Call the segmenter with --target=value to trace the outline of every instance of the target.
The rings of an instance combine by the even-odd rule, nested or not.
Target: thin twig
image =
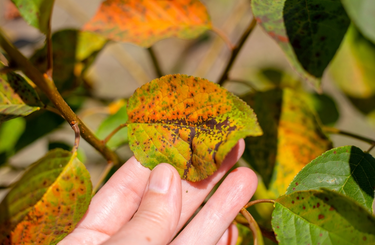
[[[112,131],[102,142],[104,143],[102,144],[107,144],[107,143],[113,136],[114,135],[121,129],[127,126],[127,124],[125,123],[120,125]]]
[[[234,44],[232,44],[232,43],[228,37],[223,31],[219,29],[214,26],[212,27],[212,31],[216,33],[226,44],[230,50],[234,50],[235,48]]]
[[[92,195],[95,195],[96,193],[102,185],[103,182],[112,168],[113,167],[113,163],[108,163],[110,164],[107,164],[104,170],[101,175],[100,174],[99,180],[95,186],[92,191]]]
[[[255,200],[250,202],[244,206],[245,209],[259,203],[270,203],[275,204],[275,200],[269,199],[258,199],[260,200]]]
[[[55,108],[49,105],[45,105],[43,109],[47,110],[48,111],[52,112],[62,117],[63,118],[64,118],[62,114],[59,112],[61,111],[59,111]]]
[[[78,117],[73,111],[62,97],[55,85],[52,79],[50,79],[47,75],[43,75],[36,67],[32,65],[30,61],[24,56],[10,43],[3,32],[0,27],[0,45],[7,53],[11,59],[12,62],[18,66],[23,72],[47,97],[58,111],[62,114],[66,121],[68,121],[72,126],[72,122],[77,121],[82,137],[105,157],[109,162],[113,162],[116,165],[119,161],[118,156],[97,138]]]
[[[267,229],[258,224],[260,229],[263,236],[276,243],[278,243],[274,232]],[[239,214],[239,215],[236,216],[235,221],[236,222],[242,225],[248,226],[249,224],[246,218]]]
[[[4,67],[0,69],[0,74],[5,74],[13,71],[15,70],[9,67]]]
[[[262,245],[264,244],[262,234],[259,227],[257,223],[250,213],[244,208],[242,208],[241,211],[242,215],[247,219],[249,226],[249,227],[252,232],[254,241],[254,245]]]
[[[48,28],[46,36],[47,50],[47,69],[46,74],[50,77],[48,78],[52,79],[53,73],[53,56],[52,43],[52,39],[51,22],[51,14],[48,21]]]
[[[246,81],[238,79],[236,79],[228,78],[227,80],[228,82],[232,82],[240,84],[242,84],[248,87],[255,92],[258,92],[258,90],[253,86],[251,82]]]
[[[152,47],[148,47],[150,48],[147,48],[147,50],[151,58],[157,77],[161,77],[163,76],[163,72],[162,72],[160,67],[159,62]]]
[[[369,149],[364,152],[366,153],[370,153],[371,150],[375,147],[375,143],[371,145]]]
[[[75,137],[74,144],[72,150],[73,155],[75,155],[77,152],[79,146],[80,140],[80,130],[78,126],[78,124],[75,120],[74,122],[72,122],[71,128],[73,129],[75,133]]]
[[[251,22],[245,31],[242,35],[236,46],[232,51],[231,56],[224,71],[223,72],[219,80],[218,79],[218,84],[222,86],[226,80],[227,80],[229,71],[234,63],[235,60],[237,56],[243,45],[252,31],[256,25],[256,21],[254,17]]]
[[[375,140],[362,136],[357,135],[346,131],[331,127],[323,126],[323,130],[325,133],[338,134],[348,136],[356,139],[361,140],[370,144],[373,145],[375,144]],[[371,147],[370,150],[372,149]]]

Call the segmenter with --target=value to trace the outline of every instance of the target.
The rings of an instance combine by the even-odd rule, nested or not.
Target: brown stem
[[[49,77],[51,80],[53,76],[53,56],[52,43],[52,39],[51,22],[51,14],[48,21],[48,28],[46,36],[47,50],[47,69],[46,73]]]
[[[152,61],[157,77],[162,77],[163,75],[163,74],[160,67],[159,62],[152,47],[150,47],[147,49]]]
[[[252,232],[254,241],[254,245],[262,245],[264,244],[262,234],[259,227],[257,223],[250,213],[244,208],[242,208],[241,211],[242,215],[247,219],[249,226],[249,227]]]
[[[365,137],[354,134],[346,131],[331,127],[324,126],[323,129],[324,132],[327,133],[338,134],[348,136],[356,139],[361,140],[370,144],[373,145],[375,144],[375,140]],[[372,149],[371,147],[370,150]]]
[[[260,225],[259,226],[259,227],[263,236],[267,238],[275,243],[279,243],[278,242],[276,238],[275,233],[272,231],[270,231]],[[249,224],[247,220],[247,219],[240,215],[237,215],[235,222],[236,222],[243,225],[248,226]]]
[[[75,133],[75,137],[74,144],[72,150],[73,155],[75,155],[77,152],[79,146],[80,140],[80,130],[78,126],[78,123],[74,121],[72,125],[71,126]]]
[[[62,117],[63,118],[64,118],[62,114],[59,112],[61,111],[59,111],[55,108],[49,105],[45,105],[44,108],[46,110],[54,113]]]
[[[222,86],[226,80],[227,80],[229,71],[234,63],[235,60],[237,56],[243,45],[252,31],[256,25],[256,21],[255,18],[253,18],[250,24],[243,34],[238,42],[237,46],[232,50],[231,56],[224,71],[223,72],[219,80],[218,79],[218,84]]]
[[[230,50],[234,50],[235,48],[235,47],[231,42],[227,35],[221,30],[213,26],[212,29],[212,31],[216,33],[226,44]]]
[[[107,144],[107,143],[113,136],[114,135],[121,129],[127,126],[127,124],[125,123],[120,125],[112,131],[102,142],[104,143],[102,144]]]
[[[38,86],[41,91],[46,94],[47,98],[51,101],[55,108],[62,114],[65,119],[71,125],[75,122],[77,122],[82,136],[85,140],[101,153],[108,161],[117,164],[119,161],[118,156],[97,138],[77,116],[72,110],[62,97],[58,91],[53,81],[46,75],[41,74],[38,69],[31,64],[29,60],[25,57],[6,39],[4,33],[0,28],[0,45],[7,53],[12,60],[23,72],[27,76]]]
[[[244,206],[245,209],[259,203],[270,203],[275,204],[275,200],[269,199],[258,199],[260,200],[255,200],[250,202]]]
[[[365,151],[365,153],[370,153],[371,150],[375,147],[375,143],[373,143],[368,150]]]

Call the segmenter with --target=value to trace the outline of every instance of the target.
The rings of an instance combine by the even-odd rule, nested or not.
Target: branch
[[[62,114],[66,121],[68,121],[71,126],[76,122],[81,132],[83,138],[96,149],[110,162],[117,164],[119,161],[118,156],[101,142],[87,127],[77,116],[72,110],[62,97],[58,91],[53,81],[46,75],[41,74],[38,69],[31,64],[29,60],[25,57],[6,39],[4,33],[0,28],[0,45],[7,53],[11,59],[23,72],[27,76],[34,82],[47,97],[52,103],[58,111]]]
[[[159,62],[152,47],[148,47],[150,48],[147,48],[147,50],[151,58],[157,77],[162,77],[163,75],[163,74],[160,67]]]
[[[47,51],[47,69],[46,73],[49,77],[51,80],[53,76],[53,59],[52,42],[52,36],[51,25],[51,21],[52,15],[50,15],[48,22],[48,29],[46,37]]]
[[[331,127],[323,126],[323,130],[325,133],[338,134],[348,136],[356,139],[361,140],[368,143],[372,145],[375,145],[375,140],[365,137],[354,134],[346,131]],[[372,148],[368,149],[371,150]]]
[[[252,232],[254,241],[254,245],[262,245],[264,244],[262,234],[260,229],[257,223],[250,213],[244,208],[241,209],[241,214],[247,219],[249,226],[249,227]]]
[[[244,206],[245,209],[259,203],[270,203],[275,204],[275,200],[269,199],[258,199],[260,200],[255,200],[250,202]]]
[[[80,140],[80,130],[78,126],[77,121],[76,123],[75,120],[71,126],[75,133],[75,137],[74,144],[72,150],[73,155],[75,155],[77,152],[79,146]]]
[[[114,135],[121,129],[128,126],[127,125],[126,123],[120,125],[112,131],[102,142],[104,143],[102,144],[107,144],[107,143],[113,136]]]
[[[243,45],[252,31],[256,25],[256,21],[255,18],[253,18],[250,24],[241,37],[237,45],[232,51],[231,56],[226,67],[221,76],[219,80],[218,79],[218,84],[222,86],[226,80],[227,80],[229,71],[231,68],[237,56]]]
[[[221,30],[213,26],[212,29],[212,31],[216,33],[226,44],[230,50],[234,50],[235,49],[235,45],[233,45],[227,35]]]

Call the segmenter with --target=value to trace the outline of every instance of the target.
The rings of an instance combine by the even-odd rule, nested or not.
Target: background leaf
[[[147,0],[106,0],[101,5],[95,16],[84,26],[84,30],[92,31],[98,33],[112,40],[126,42],[130,42],[147,48],[159,40],[171,37],[188,38],[194,38],[211,28],[210,18],[204,5],[199,0],[179,0],[169,1]]]
[[[293,66],[303,79],[313,84],[315,88],[320,88],[320,79],[325,69],[333,57],[340,44],[350,22],[341,4],[340,0],[325,1],[315,0],[302,1],[294,0],[282,0],[278,1],[268,0],[252,0],[252,11],[258,22],[266,31],[279,45],[285,53]]]
[[[135,156],[143,165],[151,169],[161,162],[169,163],[175,167],[182,178],[192,181],[198,181],[206,178],[214,173],[221,164],[227,154],[236,144],[238,140],[247,136],[257,136],[262,134],[255,115],[249,106],[241,100],[229,92],[208,80],[185,75],[168,75],[150,82],[137,89],[128,102],[128,123],[129,145]]]
[[[106,39],[96,34],[87,32],[82,32],[72,29],[65,29],[57,32],[52,35],[53,59],[53,78],[57,88],[61,91],[74,88],[80,85],[83,74],[90,66],[93,62],[98,54],[104,47],[107,42]],[[47,69],[47,47],[45,46],[41,49],[36,51],[31,58],[31,62],[42,72],[45,73]]]
[[[12,0],[12,1],[17,7],[20,13],[27,23],[34,27],[38,29],[46,35],[48,31],[48,25],[50,17],[51,17],[54,0]]]
[[[272,216],[272,225],[280,245],[285,244],[291,245],[310,244],[352,244],[356,245],[361,244],[375,244],[375,217],[373,216],[355,202],[348,198],[335,192],[327,190],[321,191],[311,190],[309,191],[295,192],[291,194],[280,197],[275,204],[275,209]]]
[[[97,131],[97,135],[102,141],[106,137],[114,130],[119,126],[122,124],[127,123],[128,119],[127,110],[127,105],[126,100],[124,104],[115,114],[114,114],[107,117],[102,123],[99,127]],[[122,128],[107,142],[107,146],[111,148],[111,149],[115,149],[122,145],[123,145],[129,142],[128,135],[128,128]]]
[[[24,78],[17,74],[11,72],[6,74],[0,74],[0,122],[15,118],[21,116],[25,116],[30,114],[35,111],[39,110],[43,104],[39,101],[39,97],[35,91],[27,82]]]
[[[77,160],[70,152],[61,149],[57,149],[47,153],[46,155],[31,166],[9,192],[0,205],[0,242],[5,244],[36,243],[55,244],[73,230],[76,225],[86,212],[91,199],[91,185],[90,176],[84,165]]]
[[[12,156],[15,152],[14,147],[20,137],[25,129],[25,125],[26,123],[24,118],[17,118],[4,122],[0,124],[0,165],[5,164],[8,158]]]
[[[341,0],[347,12],[351,19],[355,24],[364,36],[370,40],[375,44],[375,24],[374,26],[375,20],[375,2],[372,0],[354,0],[356,1],[348,0]]]
[[[327,150],[331,148],[331,142],[323,133],[314,113],[307,104],[304,97],[298,92],[288,89],[276,89],[264,92],[258,92],[253,95],[247,95],[244,99],[254,110],[258,117],[259,123],[264,132],[264,136],[253,138],[245,138],[246,146],[243,158],[261,175],[263,180],[270,191],[270,198],[275,198],[285,193],[288,186],[298,172],[309,162]]]
[[[354,146],[345,146],[343,147],[338,147],[326,152],[322,155],[315,159],[304,168],[294,179],[288,188],[286,193],[289,194],[296,191],[309,190],[318,190],[323,187],[336,191],[352,198],[365,207],[370,212],[372,212],[372,204],[374,200],[375,178],[375,159],[369,154]]]
[[[340,116],[336,103],[332,97],[330,95],[326,94],[309,93],[305,93],[306,101],[315,111],[319,117],[320,121],[325,125],[334,125],[338,120]]]

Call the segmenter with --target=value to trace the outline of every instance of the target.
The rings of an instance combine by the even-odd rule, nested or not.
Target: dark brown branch
[[[152,61],[152,63],[153,63],[156,74],[158,77],[162,77],[163,75],[163,74],[160,67],[159,62],[152,47],[150,47],[147,49]]]
[[[348,136],[356,139],[361,140],[368,143],[372,145],[375,145],[375,140],[362,136],[357,135],[346,131],[331,127],[328,127],[324,126],[323,129],[324,132],[327,133],[338,134]],[[370,150],[372,149],[371,147]]]
[[[236,46],[232,51],[231,56],[224,71],[223,72],[219,80],[218,79],[218,84],[222,86],[227,79],[228,79],[228,75],[230,70],[232,67],[237,56],[243,45],[252,31],[256,25],[256,21],[255,18],[253,18],[250,24],[241,37]]]

